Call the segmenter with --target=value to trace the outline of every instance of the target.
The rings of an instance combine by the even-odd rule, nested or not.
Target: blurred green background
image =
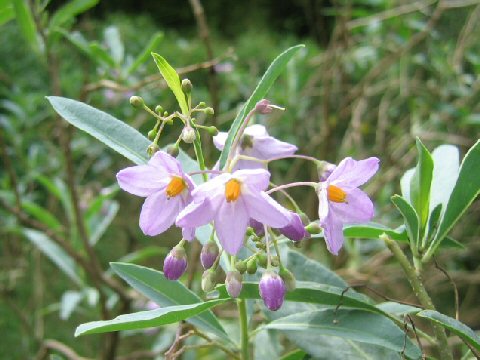
[[[288,110],[259,118],[273,136],[298,145],[299,152],[335,163],[347,155],[356,158],[379,156],[382,170],[366,188],[376,202],[376,221],[395,227],[401,223],[389,200],[391,195],[399,192],[399,179],[415,162],[415,137],[419,136],[429,149],[446,143],[458,146],[463,154],[477,140],[480,127],[480,1],[464,0],[436,1],[377,0],[339,1],[306,0],[286,1],[203,1],[203,16],[195,16],[195,1],[79,1],[1,0],[0,5],[0,133],[2,160],[0,171],[0,197],[7,206],[0,207],[0,335],[0,358],[11,359],[42,358],[44,339],[54,339],[69,346],[82,355],[96,357],[102,346],[100,336],[73,338],[74,329],[79,323],[98,319],[97,291],[58,270],[61,252],[56,260],[45,256],[40,234],[25,229],[29,226],[15,213],[16,196],[22,199],[20,210],[26,217],[64,234],[81,253],[65,165],[70,158],[80,204],[89,233],[97,235],[94,247],[104,269],[127,254],[137,251],[137,262],[161,269],[163,255],[180,239],[175,229],[154,238],[145,237],[138,228],[137,218],[142,200],[117,191],[114,174],[130,163],[84,133],[67,129],[44,98],[49,95],[60,95],[84,101],[119,118],[146,134],[154,122],[146,113],[132,108],[127,100],[133,94],[142,96],[152,108],[158,103],[171,112],[176,108],[175,99],[158,78],[156,67],[149,56],[137,58],[153,38],[153,48],[194,83],[193,99],[215,107],[215,118],[199,119],[227,130],[241,103],[247,99],[272,59],[289,46],[304,42],[306,47],[290,64],[268,95],[270,100]],[[382,244],[372,240],[351,240],[338,258],[327,255],[323,242],[307,240],[302,249],[309,256],[323,261],[351,282],[366,282],[391,298],[411,301],[415,299],[397,266],[392,264]],[[459,288],[461,320],[476,330],[480,328],[479,226],[480,206],[477,201],[451,235],[463,243],[465,250],[448,250],[439,259]],[[433,267],[426,270],[426,284],[443,312],[452,315],[454,290],[445,275]],[[173,332],[165,331],[150,334],[132,333],[121,339],[119,352],[168,347]],[[274,182],[307,181],[316,177],[316,170],[295,159],[272,164]],[[291,192],[312,219],[316,217],[317,198],[300,190]],[[209,167],[215,163],[218,154],[208,134],[203,135]],[[182,128],[167,128],[161,143],[175,142]],[[84,4],[69,17],[58,16],[70,4]],[[64,144],[68,139],[71,154],[66,154]]]

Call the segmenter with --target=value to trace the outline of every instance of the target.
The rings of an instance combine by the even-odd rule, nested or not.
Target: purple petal
[[[228,202],[224,201],[222,203],[215,218],[215,228],[220,242],[225,251],[231,255],[236,255],[243,245],[245,233],[248,225],[249,219],[250,218],[243,202],[240,197],[237,201]]]
[[[265,127],[266,126],[264,126],[260,124],[255,124],[248,126],[245,130],[245,134],[254,138],[265,136],[269,136]]]
[[[328,184],[333,184],[345,190],[359,187],[365,183],[378,171],[379,165],[379,158],[373,157],[363,160],[357,161],[349,157],[343,159],[327,180]]]
[[[249,216],[262,224],[268,225],[274,228],[281,228],[287,225],[290,221],[290,215],[288,210],[283,207],[263,191],[255,194],[251,193],[247,194],[242,194],[242,197],[247,208]]]
[[[328,249],[332,254],[337,255],[342,246],[344,241],[343,230],[343,224],[339,218],[335,217],[335,215],[330,212],[326,219],[321,223],[324,231],[324,236]]]
[[[182,229],[182,236],[184,240],[190,241],[194,239],[195,235],[195,228],[191,228],[185,227],[183,228]]]
[[[141,165],[137,166],[129,167],[122,170],[117,173],[117,181],[122,189],[132,194],[139,196],[146,197],[163,188],[168,184],[171,178],[168,174],[149,165]]]
[[[216,148],[221,151],[223,150],[228,134],[227,132],[219,132],[217,135],[213,136],[213,142]]]
[[[300,217],[297,213],[291,212],[291,219],[288,225],[284,227],[279,229],[280,233],[290,239],[294,241],[299,241],[310,236],[308,232],[306,231],[303,223]]]
[[[329,207],[328,194],[326,190],[326,188],[324,188],[320,190],[318,194],[319,198],[319,218],[321,222],[328,216],[329,211]]]
[[[371,221],[374,215],[374,205],[366,193],[359,189],[353,189],[347,192],[347,197],[346,199],[347,203],[338,203],[330,202],[330,204],[332,215],[337,217],[344,223],[359,223]]]
[[[225,187],[225,183],[232,178],[232,174],[226,173],[222,173],[224,174],[219,175],[204,183],[196,187],[192,192],[192,196],[197,200],[219,194],[224,192]]]
[[[239,160],[236,164],[233,169],[234,171],[248,169],[265,169],[267,168],[267,164],[261,162],[249,160]],[[242,154],[248,156],[257,157],[253,153],[252,149],[247,149],[244,151],[242,151]]]
[[[164,191],[159,191],[147,197],[142,207],[140,218],[140,227],[145,235],[155,236],[167,230],[174,222],[176,217],[180,211],[182,206],[181,199],[180,197],[175,197],[168,199]]]
[[[280,276],[275,273],[271,272],[266,272],[262,277],[259,284],[259,291],[262,298],[265,304],[269,310],[274,311],[278,310],[283,304],[286,290],[285,284],[283,280]]]
[[[203,199],[195,200],[191,203],[184,209],[181,211],[176,220],[176,226],[184,228],[195,228],[204,225],[208,223],[214,219],[216,213],[216,209],[212,205],[211,201],[207,198]]]
[[[183,175],[183,172],[180,164],[178,160],[167,153],[163,151],[157,151],[152,157],[147,164],[149,165],[166,172],[170,174]]]
[[[274,158],[281,157],[289,156],[295,153],[298,149],[295,145],[275,139],[274,137],[268,136],[269,137],[255,139],[252,150],[252,156],[261,159],[269,160]]]
[[[249,226],[253,229],[257,236],[263,236],[265,232],[264,229],[264,225],[259,222],[252,218],[251,218],[249,222]]]
[[[232,174],[232,178],[238,179],[240,181],[250,189],[256,192],[266,190],[268,187],[270,178],[270,174],[267,170],[263,169],[246,169],[244,170],[240,170],[236,171]]]

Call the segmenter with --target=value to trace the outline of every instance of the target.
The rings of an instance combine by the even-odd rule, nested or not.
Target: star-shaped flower
[[[347,224],[369,222],[372,218],[374,214],[374,206],[368,195],[358,188],[369,180],[377,171],[379,167],[379,159],[375,157],[370,157],[368,159],[357,161],[349,157],[341,161],[338,165],[324,182],[320,182],[318,190],[319,202],[319,214],[320,224],[323,228],[324,234],[328,249],[332,254],[337,255],[344,242],[343,229],[343,225]]]
[[[126,168],[120,171],[117,175],[117,181],[122,189],[132,194],[146,198],[141,211],[139,224],[144,234],[152,236],[157,235],[165,231],[174,223],[177,216],[181,210],[183,210],[192,199],[191,193],[195,186],[190,176],[184,173],[178,160],[163,151],[157,151],[146,165],[140,165]],[[194,235],[194,228],[183,227],[182,230],[183,237],[187,240],[193,239]]]
[[[269,186],[270,173],[263,169],[253,169],[249,170],[238,170],[232,173],[224,173],[199,186],[192,192],[193,202],[180,213],[176,222],[177,226],[193,228],[209,223],[213,220],[218,237],[223,248],[230,254],[235,255],[243,245],[244,237],[250,218],[272,227],[279,228],[286,226],[291,218],[288,210],[284,208],[263,191]]]

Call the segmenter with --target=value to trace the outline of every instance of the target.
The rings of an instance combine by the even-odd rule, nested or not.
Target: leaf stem
[[[246,303],[244,299],[237,299],[237,306],[239,314],[239,321],[241,333],[241,360],[249,360],[249,344],[248,325],[247,318]]]

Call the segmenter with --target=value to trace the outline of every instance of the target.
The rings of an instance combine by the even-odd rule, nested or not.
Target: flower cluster
[[[182,229],[182,239],[164,259],[164,277],[173,280],[179,279],[187,268],[187,259],[184,247],[187,241],[194,240],[196,228],[211,223],[214,229],[210,240],[203,247],[200,257],[201,263],[205,271],[202,277],[202,288],[206,291],[212,291],[219,279],[219,260],[224,250],[232,265],[226,274],[225,287],[230,296],[237,297],[241,294],[243,273],[247,272],[252,274],[256,273],[259,266],[266,269],[259,284],[259,292],[267,308],[274,311],[281,307],[287,290],[295,289],[295,277],[281,263],[280,254],[272,255],[273,247],[277,249],[277,236],[280,234],[295,242],[310,238],[308,220],[293,199],[289,196],[295,211],[289,210],[276,201],[270,194],[275,191],[298,185],[310,185],[316,190],[319,200],[319,221],[314,223],[320,225],[329,251],[337,255],[343,243],[343,225],[348,223],[369,222],[373,216],[373,205],[367,195],[358,188],[377,172],[379,161],[375,158],[358,161],[346,157],[337,167],[330,164],[323,166],[323,170],[316,181],[308,183],[293,183],[271,188],[268,162],[283,158],[307,156],[295,155],[298,147],[270,136],[264,126],[258,124],[246,126],[254,112],[265,114],[279,108],[262,99],[248,116],[231,147],[225,169],[219,169],[219,163],[211,170],[199,171],[205,174],[210,173],[209,180],[197,185],[175,157],[161,150],[151,149],[152,155],[147,164],[126,168],[117,174],[118,183],[122,189],[132,194],[146,198],[141,211],[139,224],[142,231],[149,236],[158,235],[174,225]],[[194,120],[187,122],[180,138],[188,144],[197,140]],[[215,132],[213,139],[215,146],[220,150],[224,149],[228,134]],[[236,260],[237,254],[246,244],[253,253],[245,259]],[[319,168],[327,163],[312,158]]]

